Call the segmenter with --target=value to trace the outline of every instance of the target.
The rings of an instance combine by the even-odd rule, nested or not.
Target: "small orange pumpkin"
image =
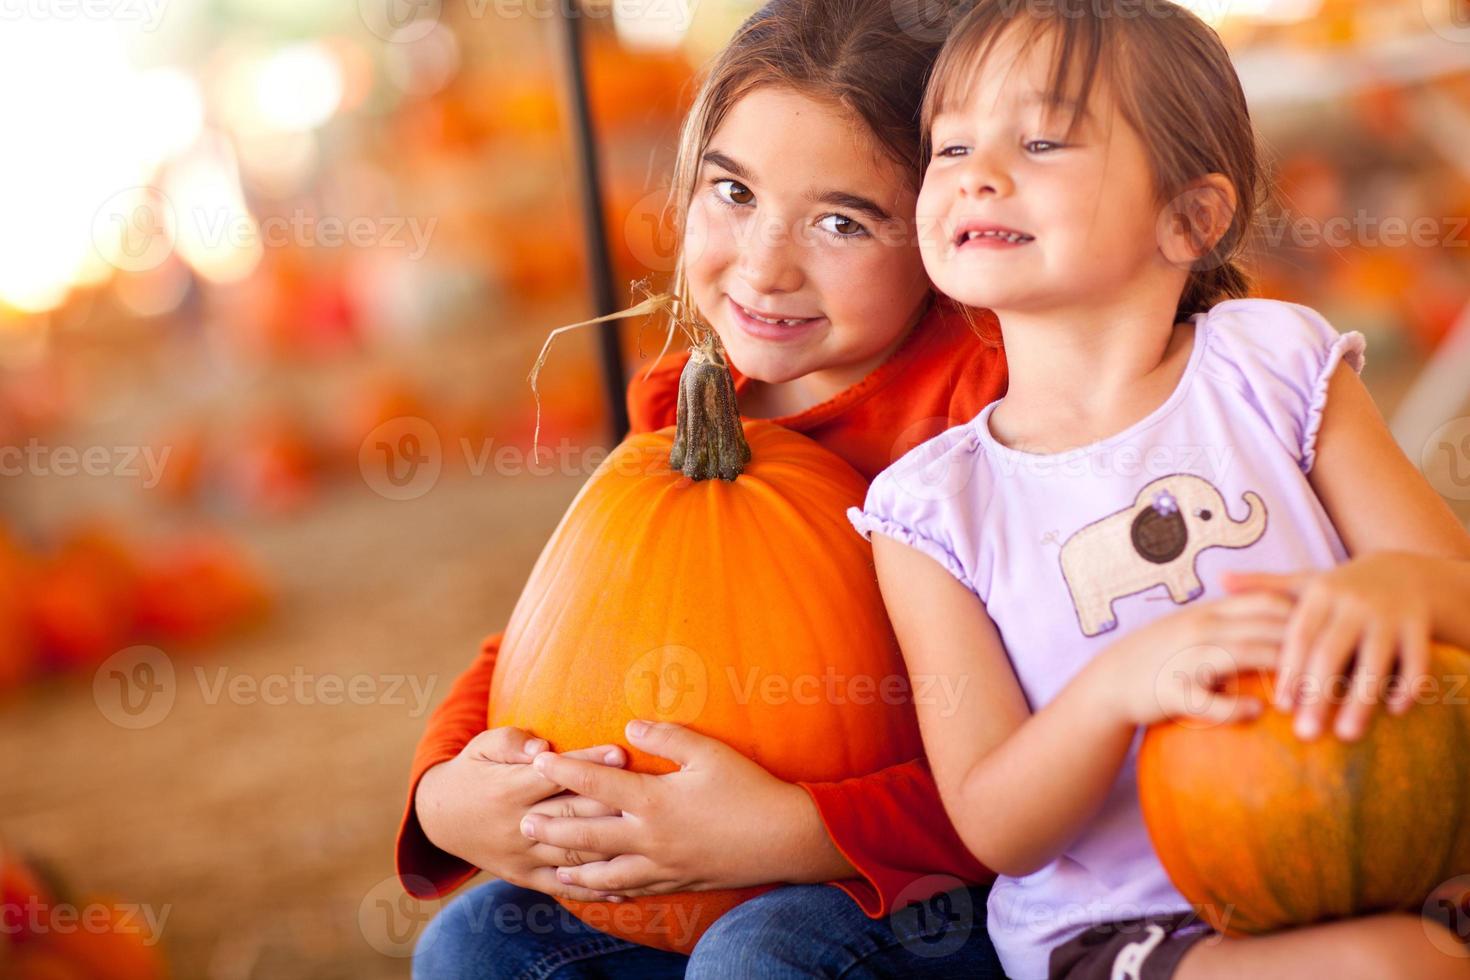
[[[1379,911],[1419,909],[1429,895],[1458,875],[1470,873],[1470,689],[1470,654],[1442,645],[1433,649],[1439,696],[1430,703],[1416,703],[1401,717],[1377,709],[1363,738],[1344,743],[1329,732],[1309,742],[1292,733],[1292,715],[1270,708],[1254,721],[1209,727],[1167,721],[1149,728],[1137,760],[1140,804],[1157,854],[1176,887],[1217,931],[1239,936]],[[1272,674],[1254,673],[1231,679],[1224,687],[1271,703]]]
[[[764,421],[739,422],[728,372],[717,351],[696,348],[681,382],[679,426],[630,437],[611,453],[580,491],[541,554],[506,629],[493,676],[488,725],[515,725],[547,739],[558,751],[624,741],[624,725],[636,718],[674,722],[723,741],[783,779],[827,781],[860,775],[917,757],[922,750],[902,660],[877,585],[870,548],[847,525],[845,508],[862,502],[866,483],[846,462],[805,437]],[[719,915],[767,887],[631,899],[622,903],[563,903],[594,928],[644,944],[686,953]],[[644,773],[668,773],[674,765],[630,748],[630,767]]]

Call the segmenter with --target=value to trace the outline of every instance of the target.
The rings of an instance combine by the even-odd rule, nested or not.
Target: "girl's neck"
[[[1175,325],[1177,296],[1166,293],[1142,301],[1137,297],[1067,309],[1017,312],[996,311],[1002,330],[1009,374],[1008,393],[990,416],[990,432],[1000,443],[1026,452],[1058,453],[1108,438],[1148,416],[1173,394],[1188,363],[1194,336],[1192,324]]]
[[[888,360],[906,340],[930,308],[935,299],[932,293],[923,300],[893,341],[877,354],[858,363],[840,365],[817,371],[784,382],[770,383],[750,378],[740,398],[740,413],[749,418],[783,418],[793,416],[825,402],[861,381]]]

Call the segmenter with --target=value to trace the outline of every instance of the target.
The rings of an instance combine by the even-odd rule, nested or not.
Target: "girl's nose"
[[[761,229],[741,246],[739,269],[742,278],[757,294],[771,294],[796,291],[802,285],[803,277],[798,252],[804,243],[795,240],[788,229],[767,221]]]
[[[960,193],[972,197],[1000,197],[1009,196],[1014,188],[1010,177],[1005,169],[988,156],[977,152],[971,154],[962,170],[960,181]]]

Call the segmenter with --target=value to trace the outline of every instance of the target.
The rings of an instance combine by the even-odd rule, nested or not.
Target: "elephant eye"
[[[1212,516],[1212,512],[1207,509],[1202,509],[1197,512],[1197,516],[1202,520],[1207,521],[1211,520]]]

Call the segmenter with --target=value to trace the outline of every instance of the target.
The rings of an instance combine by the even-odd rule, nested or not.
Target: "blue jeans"
[[[784,980],[809,977],[860,978],[909,977],[1002,979],[1004,976],[986,930],[986,886],[944,893],[878,920],[869,919],[845,892],[829,885],[785,885],[740,905],[715,922],[688,956],[637,945],[588,927],[543,894],[496,880],[477,886],[449,903],[431,922],[419,939],[413,962],[414,980],[493,980],[530,980],[634,977],[651,979],[688,977],[692,980]]]

